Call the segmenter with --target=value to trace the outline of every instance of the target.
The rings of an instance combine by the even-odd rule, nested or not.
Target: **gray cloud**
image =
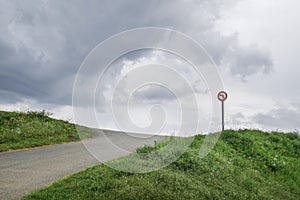
[[[134,101],[141,101],[139,102],[145,101],[145,98],[148,101],[160,102],[163,100],[168,100],[168,101],[176,99],[176,96],[172,93],[166,88],[156,85],[149,85],[141,89],[134,93],[132,99],[133,97]]]
[[[250,75],[252,75],[258,72],[260,72],[268,74],[272,71],[273,67],[273,63],[268,52],[262,50],[257,47],[258,46],[253,45],[246,48],[245,47],[241,47],[236,44],[238,46],[236,46],[232,48],[231,47],[226,51],[225,55],[222,60],[223,64],[228,66],[232,74],[233,74],[243,79]],[[234,44],[236,43],[231,43]]]
[[[264,113],[259,113],[255,114],[252,118],[253,122],[267,127],[271,127],[283,129],[290,131],[299,130],[300,128],[300,107],[298,104],[298,107],[293,106],[285,107],[279,106],[281,107],[276,108]]]
[[[0,16],[0,87],[1,103],[17,101],[17,97],[34,99],[42,103],[52,103],[64,105],[71,105],[72,86],[76,73],[81,63],[90,50],[99,43],[113,34],[135,27],[154,26],[173,28],[188,34],[204,45],[217,63],[228,67],[233,74],[243,78],[247,76],[261,71],[266,73],[271,71],[272,65],[269,55],[258,48],[246,47],[239,45],[237,35],[224,36],[214,30],[215,22],[219,18],[220,10],[225,6],[229,6],[237,1],[208,0],[174,1],[160,1],[156,0],[147,2],[137,1],[72,1],[72,3],[63,1],[7,1],[0,1],[1,12]],[[10,99],[7,94],[14,94]]]

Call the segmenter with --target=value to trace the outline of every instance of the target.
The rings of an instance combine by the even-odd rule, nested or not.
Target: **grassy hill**
[[[140,174],[126,173],[114,170],[103,164],[93,167],[73,175],[53,184],[48,187],[35,192],[23,199],[186,199],[296,199],[300,199],[300,136],[296,133],[291,133],[285,134],[277,132],[268,133],[255,130],[245,130],[233,131],[229,130],[223,132],[217,144],[214,148],[207,156],[202,159],[199,158],[199,149],[203,140],[204,136],[197,136],[188,151],[181,156],[178,160],[167,167],[150,173]],[[143,152],[151,151],[156,148],[143,147],[137,150]]]
[[[29,112],[25,113],[19,112],[10,112],[0,111],[0,151],[6,151],[12,149],[17,149],[35,147],[45,145],[67,142],[80,140],[79,136],[76,130],[75,125],[68,122],[51,118],[47,115],[50,115],[44,111],[38,112]],[[88,131],[86,128],[88,137],[93,135],[92,131]]]

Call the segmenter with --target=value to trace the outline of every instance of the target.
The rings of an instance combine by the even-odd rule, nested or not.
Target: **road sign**
[[[228,95],[225,91],[220,91],[217,96],[219,98],[217,99],[223,102],[227,99]]]
[[[221,107],[222,105],[222,131],[224,131],[224,101],[228,98],[228,94],[224,91],[220,91],[217,96],[218,100],[222,102]]]

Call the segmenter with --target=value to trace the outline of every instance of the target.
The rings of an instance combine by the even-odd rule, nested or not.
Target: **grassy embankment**
[[[203,140],[204,136],[197,136],[187,152],[182,155],[177,161],[166,167],[157,171],[142,174],[126,173],[112,169],[103,164],[88,169],[70,176],[47,187],[35,192],[23,199],[140,199],[250,199],[300,199],[300,136],[296,133],[285,134],[277,132],[268,133],[255,130],[250,130],[230,131],[224,131],[214,149],[207,156],[202,159],[199,158],[199,149]],[[137,150],[139,152],[150,152],[165,145],[160,143],[156,143],[157,147],[144,147]],[[147,162],[146,156],[144,161]]]
[[[25,113],[17,112],[10,112],[0,111],[0,152],[15,149],[29,148],[34,147],[53,144],[75,141],[80,140],[79,135],[78,135],[74,124],[72,124],[66,121],[54,119],[49,117],[49,114],[44,111],[38,112],[29,112]],[[90,129],[83,127],[79,127],[84,129],[86,133],[86,137],[90,137],[94,135],[93,131],[89,130]]]

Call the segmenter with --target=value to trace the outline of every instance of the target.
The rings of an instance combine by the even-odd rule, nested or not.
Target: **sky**
[[[136,70],[140,67],[153,64],[152,70],[158,65],[169,66],[186,79],[192,86],[197,98],[200,130],[206,132],[211,121],[212,111],[211,98],[216,96],[205,83],[204,79],[196,75],[191,65],[179,57],[165,51],[154,49],[144,49],[123,55],[113,62],[103,78],[103,84],[98,86],[95,92],[95,105],[82,104],[75,108],[82,111],[83,116],[79,122],[74,117],[74,105],[72,101],[75,80],[85,59],[97,45],[114,35],[130,29],[148,27],[159,27],[181,32],[191,38],[202,46],[215,64],[222,79],[224,88],[230,96],[225,103],[225,118],[226,128],[257,128],[267,130],[298,131],[300,127],[300,87],[298,83],[300,71],[299,65],[300,39],[299,8],[300,2],[296,0],[227,0],[204,0],[142,1],[138,0],[126,1],[119,0],[111,1],[55,1],[41,0],[19,1],[1,0],[0,5],[0,110],[20,111],[35,110],[44,110],[53,113],[53,117],[79,123],[90,126],[109,129],[119,129],[118,123],[124,124],[126,119],[113,114],[111,104],[114,88],[119,80],[129,78],[128,73]],[[171,82],[169,70],[162,73],[168,82],[172,83],[177,93],[172,93],[169,88],[154,84],[138,88],[132,95],[128,104],[120,100],[125,95],[126,85],[119,90],[119,98],[115,105],[128,108],[130,119],[137,127],[146,127],[154,121],[161,122],[162,131],[167,133],[176,132],[182,122],[182,108],[178,98],[186,103],[190,94],[185,88]],[[91,109],[96,112],[98,123],[94,122],[86,111]],[[187,126],[194,123],[194,114],[191,110],[186,120]],[[150,73],[140,73],[140,79],[160,77]],[[82,97],[86,97],[83,90]],[[105,53],[108,55],[112,50]],[[124,129],[133,128],[129,126]]]

